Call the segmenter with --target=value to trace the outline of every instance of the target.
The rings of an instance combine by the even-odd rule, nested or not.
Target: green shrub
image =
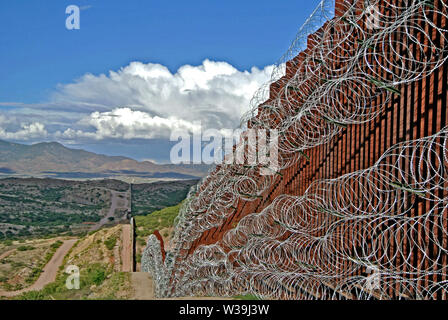
[[[112,236],[110,237],[106,240],[104,242],[105,245],[108,250],[112,250],[115,247],[117,239],[115,236]]]
[[[19,251],[28,251],[36,249],[32,246],[22,245],[24,246],[20,246],[16,249]]]
[[[46,298],[46,297],[43,291],[31,291],[23,294],[19,297],[22,300],[45,300]]]
[[[107,270],[102,265],[98,264],[94,264],[90,266],[89,266],[86,272],[87,273],[84,280],[84,284],[85,286],[89,286],[93,284],[97,285],[97,286],[102,284],[106,278],[107,276]],[[82,278],[81,281],[83,280]]]
[[[30,274],[26,279],[25,281],[28,283],[32,283],[33,282],[39,277],[43,270],[40,268],[33,268]]]
[[[10,261],[11,266],[14,268],[21,268],[26,266],[24,262],[20,261]]]
[[[177,206],[168,207],[145,216],[135,216],[136,227],[137,225],[136,232],[137,236],[146,238],[147,236],[151,235],[154,231],[173,226],[175,218],[177,217],[181,204],[175,205]]]
[[[63,243],[62,241],[58,240],[52,244],[51,247],[53,249],[58,249]]]

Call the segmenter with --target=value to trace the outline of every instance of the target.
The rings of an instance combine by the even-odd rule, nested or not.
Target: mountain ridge
[[[208,172],[208,166],[202,165],[187,165],[157,164],[147,160],[143,161],[139,161],[125,156],[110,156],[87,151],[82,149],[75,149],[67,147],[58,142],[42,142],[29,145],[0,140],[0,174],[9,175],[13,174],[20,175],[56,175],[60,174],[65,175],[72,173],[78,176],[86,175],[92,177],[95,175],[101,176],[118,175],[116,174],[125,175],[150,177],[154,175],[159,178],[183,178],[202,177]]]

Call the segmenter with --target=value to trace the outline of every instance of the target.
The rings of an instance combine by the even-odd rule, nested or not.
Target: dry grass
[[[66,265],[78,265],[80,268],[95,263],[99,263],[108,265],[115,269],[115,265],[121,263],[121,261],[116,259],[113,249],[109,250],[104,242],[113,237],[117,238],[117,245],[120,246],[121,225],[118,225],[111,228],[102,229],[81,239],[74,247],[66,258]]]
[[[48,285],[42,290],[21,295],[16,299],[49,300],[53,299],[70,300],[97,299],[129,299],[132,294],[131,282],[129,273],[121,272],[121,247],[121,224],[110,228],[105,228],[90,234],[80,239],[67,254],[57,276],[56,281]],[[75,265],[79,267],[80,273],[80,290],[70,290],[66,288],[65,283],[67,276],[64,271],[70,265]],[[106,243],[110,238],[116,238],[115,246],[108,250]]]
[[[0,255],[12,250],[12,252],[0,261],[0,290],[13,291],[28,287],[37,279],[38,271],[44,267],[47,255],[52,253],[52,245],[58,241],[63,240],[63,238],[59,237],[58,238],[30,240],[21,242],[15,241],[9,246],[2,245],[1,248]]]
[[[122,226],[118,225],[111,228],[105,228],[83,238],[78,242],[67,256],[64,263],[64,269],[69,265],[77,265],[80,269],[81,277],[88,272],[87,270],[92,266],[102,267],[105,271],[106,277],[102,283],[98,285],[92,285],[87,288],[81,288],[82,290],[75,298],[100,299],[126,299],[130,297],[131,293],[130,274],[121,272],[121,234]],[[116,239],[114,247],[109,247],[105,244],[112,239]]]

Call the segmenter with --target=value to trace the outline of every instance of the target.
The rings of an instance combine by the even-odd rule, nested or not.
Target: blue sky
[[[121,154],[138,158],[165,159],[166,155],[158,140],[146,157],[139,147],[143,141],[151,146],[150,140],[164,139],[163,135],[152,134],[147,137],[141,135],[88,135],[98,129],[98,121],[104,121],[109,116],[125,115],[126,121],[148,115],[147,122],[153,124],[157,119],[171,118],[163,110],[177,111],[186,100],[175,100],[177,95],[172,94],[173,88],[186,88],[198,97],[210,94],[211,83],[218,86],[212,90],[224,91],[218,83],[234,83],[233,87],[251,88],[264,82],[272,69],[267,68],[276,62],[288,48],[298,29],[320,1],[314,0],[278,1],[247,0],[233,1],[194,0],[190,1],[112,0],[45,0],[17,0],[0,2],[0,139],[29,143],[44,140],[55,140],[108,154]],[[81,7],[81,30],[69,30],[65,29],[65,7],[73,4]],[[191,99],[188,107],[202,110],[226,108],[225,102],[215,108],[211,100],[201,103]],[[247,103],[242,92],[227,90],[229,104]],[[171,91],[169,100],[163,102],[156,96],[157,88]],[[144,92],[141,97],[120,98],[136,92]],[[178,69],[189,65],[193,67],[179,74]],[[109,72],[118,73],[118,85]],[[228,125],[230,121],[225,120],[214,125]],[[116,97],[117,88],[127,88]],[[210,79],[207,84],[194,77]],[[162,78],[153,78],[154,73],[163,74]],[[222,61],[226,65],[218,65],[214,63]],[[127,145],[126,151],[118,146]],[[169,81],[166,71],[172,75]],[[177,105],[171,110],[168,106]],[[157,86],[150,88],[157,81]],[[146,82],[138,82],[144,78]]]

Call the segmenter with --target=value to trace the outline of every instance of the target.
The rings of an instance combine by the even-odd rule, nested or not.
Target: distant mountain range
[[[132,176],[144,178],[163,178],[186,179],[201,177],[207,173],[209,166],[205,165],[186,165],[158,164],[148,161],[144,161],[140,162],[130,158],[119,156],[108,156],[94,153],[83,150],[68,148],[58,142],[40,143],[29,145],[8,142],[0,140],[0,176],[36,176],[62,178],[103,178],[118,176]]]

